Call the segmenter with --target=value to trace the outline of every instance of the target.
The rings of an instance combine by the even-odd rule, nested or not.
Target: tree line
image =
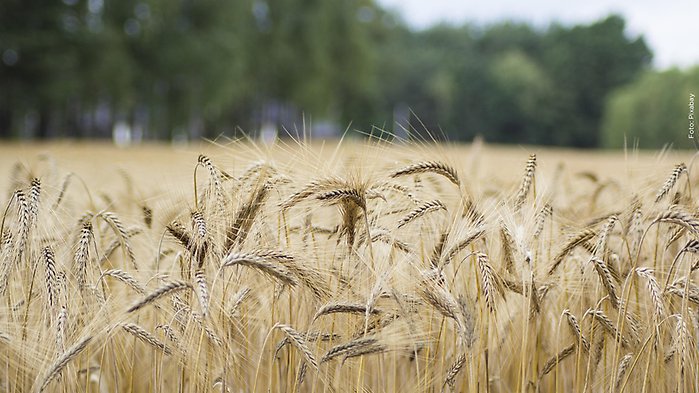
[[[4,0],[0,7],[0,138],[111,137],[115,124],[122,122],[144,139],[198,138],[250,134],[266,127],[300,133],[304,126],[331,135],[346,128],[358,134],[388,132],[438,135],[453,140],[469,140],[481,134],[487,141],[592,147],[615,144],[615,136],[631,125],[608,113],[608,109],[627,105],[611,94],[642,79],[650,70],[652,53],[642,38],[627,35],[624,19],[616,14],[590,24],[573,26],[553,24],[545,29],[511,21],[489,25],[438,25],[422,30],[411,29],[397,16],[379,7],[373,0],[120,0]]]

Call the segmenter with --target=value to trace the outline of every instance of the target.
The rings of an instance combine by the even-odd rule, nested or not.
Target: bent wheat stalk
[[[57,377],[59,373],[63,370],[70,361],[74,359],[85,349],[94,336],[86,336],[68,349],[63,355],[56,359],[52,365],[47,369],[49,370],[42,379],[37,390],[39,392],[43,392],[48,386],[51,381]]]
[[[389,175],[391,178],[395,178],[408,175],[414,174],[431,172],[443,176],[458,187],[460,184],[456,170],[449,166],[443,163],[435,161],[426,161],[413,164],[398,170]]]

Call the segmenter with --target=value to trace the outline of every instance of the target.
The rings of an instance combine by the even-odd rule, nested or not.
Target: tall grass
[[[256,161],[233,165],[202,155],[191,162],[192,180],[178,189],[158,194],[135,173],[124,173],[125,185],[108,192],[92,187],[75,173],[26,164],[13,167],[4,205],[0,246],[0,391],[297,392],[403,391],[420,392],[542,391],[609,392],[699,391],[697,339],[699,292],[696,282],[699,206],[691,196],[697,182],[690,163],[658,168],[670,177],[638,171],[626,179],[615,179],[585,168],[551,168],[541,156],[521,154],[520,166],[505,169],[524,176],[503,181],[480,175],[480,149],[460,150],[468,159],[456,159],[440,148],[375,146],[340,148],[330,157],[304,145],[286,148],[286,164],[260,150]]]

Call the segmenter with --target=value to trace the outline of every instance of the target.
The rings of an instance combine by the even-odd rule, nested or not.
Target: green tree
[[[602,129],[603,133],[603,145],[607,147],[622,147],[625,142],[630,146],[638,146],[644,148],[659,148],[669,143],[681,148],[691,148],[695,144],[688,138],[689,128],[689,107],[690,95],[699,93],[699,66],[685,71],[676,69],[660,72],[647,72],[636,83],[619,89],[613,93],[607,103]],[[699,138],[699,134],[694,134],[695,138]]]
[[[204,136],[206,129],[215,130],[227,113],[228,109],[244,98],[247,87],[244,78],[247,47],[245,43],[248,30],[249,1],[225,2],[212,0],[196,1],[181,0],[176,2],[153,0],[147,2],[138,1],[112,2],[105,7],[105,18],[107,24],[123,31],[121,42],[113,44],[123,47],[127,54],[131,76],[127,84],[128,94],[114,108],[130,122],[141,113],[145,113],[150,135],[171,137],[174,130],[190,133],[195,137]]]
[[[426,128],[435,135],[443,131],[452,139],[469,139],[480,133],[493,142],[552,144],[591,147],[599,144],[599,129],[606,95],[613,89],[632,81],[650,62],[650,53],[641,38],[627,38],[624,21],[619,16],[611,16],[603,20],[586,26],[565,27],[556,24],[547,30],[535,30],[530,25],[507,22],[480,28],[442,25],[416,32],[405,29],[396,29],[393,40],[379,43],[383,57],[380,63],[380,81],[385,115],[390,120],[390,108],[400,103],[407,105],[420,118],[409,123],[414,132]]]
[[[80,76],[76,71],[76,50],[78,46],[80,26],[75,13],[70,6],[62,2],[37,0],[9,0],[0,2],[0,55],[2,59],[0,66],[0,107],[9,108],[9,113],[3,115],[5,124],[0,124],[0,128],[7,130],[17,130],[22,119],[28,114],[37,120],[37,137],[44,138],[56,132],[56,124],[61,121],[65,104],[64,97],[78,86]]]
[[[41,0],[9,0],[0,4],[0,137],[26,129],[35,129],[39,137],[68,135],[109,137],[113,121],[126,121],[145,130],[146,137],[167,138],[186,133],[191,137],[211,137],[240,128],[253,133],[268,114],[277,111],[277,126],[298,126],[301,114],[315,122],[326,120],[368,132],[372,126],[394,130],[396,120],[415,133],[447,134],[451,139],[467,140],[480,133],[493,142],[597,146],[605,99],[611,90],[630,82],[649,64],[651,54],[641,38],[628,38],[622,17],[614,16],[586,26],[567,27],[556,25],[543,31],[524,24],[507,22],[483,27],[439,25],[417,32],[375,4],[375,0],[196,0],[67,0],[48,2]]]
[[[476,45],[478,52],[472,54],[464,60],[468,74],[460,85],[463,92],[463,103],[454,113],[466,113],[465,119],[454,118],[454,124],[462,124],[456,128],[466,130],[468,137],[478,134],[484,135],[489,140],[500,143],[547,143],[546,137],[540,138],[540,134],[545,134],[545,116],[547,105],[546,98],[552,84],[539,63],[542,50],[542,37],[540,32],[525,24],[506,22],[487,27],[479,34]]]
[[[642,37],[631,39],[625,34],[625,21],[619,16],[614,15],[590,25],[567,28],[555,26],[545,35],[543,61],[544,67],[556,84],[556,96],[552,102],[555,115],[553,121],[559,129],[552,137],[553,144],[592,147],[599,145],[600,127],[606,95],[616,88],[634,80],[641,71],[648,68],[651,58],[651,54]]]
[[[545,144],[550,143],[550,135],[554,130],[550,121],[553,116],[551,109],[553,103],[554,83],[536,61],[520,50],[514,49],[505,52],[494,58],[491,69],[491,76],[494,81],[493,94],[497,100],[498,116],[494,116],[492,128],[496,135],[498,141],[507,142],[512,140],[538,144]]]
[[[394,128],[392,116],[395,108],[409,108],[412,112],[409,123],[397,125],[397,128],[405,127],[415,134],[422,134],[428,131],[438,137],[441,130],[458,138],[457,133],[453,133],[453,121],[460,116],[461,109],[456,102],[459,98],[460,89],[464,86],[459,79],[469,64],[468,60],[475,52],[471,27],[465,26],[456,28],[448,25],[438,25],[424,31],[414,32],[403,26],[398,26],[388,33],[385,40],[380,42],[381,54],[378,73],[380,82],[381,102],[386,118],[382,126],[390,130]]]
[[[259,0],[254,3],[257,32],[254,37],[255,46],[250,57],[251,67],[256,93],[251,99],[258,106],[263,106],[270,102],[293,106],[309,117],[347,121],[361,120],[374,104],[376,91],[375,68],[376,54],[371,38],[376,32],[376,25],[381,16],[380,10],[370,1],[340,0],[336,1],[308,0]]]

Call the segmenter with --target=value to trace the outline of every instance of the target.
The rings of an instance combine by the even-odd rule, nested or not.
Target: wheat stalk
[[[93,231],[92,224],[89,220],[82,222],[82,223],[76,249],[74,256],[74,266],[79,287],[84,287],[86,283],[86,278],[87,266],[89,258],[89,248],[90,242],[93,237]]]
[[[233,298],[232,305],[228,314],[232,317],[235,315],[239,307],[246,298],[250,293],[252,290],[249,288],[244,288],[240,290],[233,296]]]
[[[379,341],[375,338],[371,338],[363,337],[348,342],[337,345],[328,350],[320,360],[320,364],[327,362],[338,356],[343,355],[351,351],[355,351],[359,350],[363,348],[374,347]]]
[[[602,256],[606,250],[607,246],[607,241],[609,236],[615,225],[618,220],[617,215],[610,215],[603,227],[600,231],[598,235],[598,240],[594,248],[593,256],[598,258]]]
[[[284,258],[276,258],[285,255],[281,253],[263,252],[252,252],[242,253],[234,252],[225,257],[220,267],[230,267],[238,265],[249,267],[260,271],[288,285],[293,286],[297,284],[296,280],[286,267],[270,262],[273,260],[279,260]]]
[[[619,299],[617,294],[617,290],[613,276],[612,272],[610,271],[609,266],[601,259],[593,256],[592,261],[600,279],[608,294],[610,302],[614,308],[619,308]]]
[[[387,231],[383,232],[377,232],[373,229],[371,230],[372,234],[371,241],[374,242],[381,241],[392,246],[393,247],[399,250],[409,254],[414,252],[412,248],[406,243],[398,239],[392,237]]]
[[[595,309],[588,309],[585,314],[586,315],[590,314],[595,318],[606,331],[614,337],[616,341],[621,343],[623,347],[628,347],[629,343],[627,339],[618,331],[611,320],[603,311]]]
[[[234,245],[243,245],[255,220],[262,208],[269,194],[270,187],[267,182],[262,182],[255,187],[250,195],[248,200],[238,209],[230,225],[226,230],[226,240],[224,244],[224,249],[228,250],[232,249]]]
[[[29,196],[29,209],[31,225],[33,225],[37,221],[39,210],[41,190],[41,181],[37,178],[33,178],[30,185]]]
[[[329,341],[339,339],[340,335],[332,333],[307,332],[302,334],[303,337],[306,342]],[[289,338],[285,336],[285,338],[280,341],[275,348],[274,357],[277,358],[280,351],[287,345],[291,342]]]
[[[143,220],[146,227],[150,229],[152,227],[153,217],[153,210],[144,203],[141,207],[142,214],[143,216]]]
[[[221,179],[220,173],[207,156],[203,155],[199,155],[197,162],[205,167],[209,173],[211,183],[213,184],[216,201],[219,212],[224,212],[225,201]]]
[[[189,250],[193,243],[191,235],[187,229],[180,223],[176,221],[173,221],[166,226],[166,230],[184,247]]]
[[[112,212],[106,211],[99,214],[98,217],[102,218],[115,232],[117,235],[121,244],[126,252],[128,258],[131,262],[134,268],[138,270],[138,266],[136,265],[134,252],[130,245],[128,232],[116,214]]]
[[[417,203],[419,202],[415,197],[415,196],[408,187],[398,184],[390,182],[385,182],[377,185],[369,189],[373,191],[383,190],[394,191],[399,194],[403,195],[413,203]]]
[[[338,313],[363,314],[367,313],[374,314],[378,314],[382,313],[382,310],[373,308],[369,309],[366,305],[361,304],[349,303],[331,303],[323,306],[316,312],[312,319],[313,322],[322,316]]]
[[[205,318],[208,312],[209,304],[209,293],[205,274],[203,270],[200,269],[195,271],[194,277],[196,285],[195,287],[195,291],[197,295],[203,317],[204,316]]]
[[[207,337],[211,342],[211,343],[220,348],[224,346],[224,342],[206,323],[202,316],[199,314],[190,310],[189,314],[192,318],[199,326],[204,332]]]
[[[557,365],[575,352],[576,344],[570,344],[555,355],[547,360],[539,373],[539,378],[540,380],[546,375],[552,371]]]
[[[464,354],[460,354],[448,369],[442,388],[449,386],[453,391],[454,387],[454,383],[456,378],[466,363],[467,358]]]
[[[421,289],[420,293],[425,301],[436,309],[441,314],[446,317],[453,319],[457,321],[458,310],[459,306],[457,302],[450,293],[438,286],[431,284],[426,284]]]
[[[100,277],[97,281],[99,282],[104,277],[113,277],[118,279],[142,295],[146,295],[146,290],[144,286],[139,283],[132,275],[127,272],[120,269],[110,269],[102,273]]]
[[[278,323],[274,325],[273,329],[278,329],[282,331],[293,345],[303,354],[307,362],[311,365],[317,370],[318,368],[318,362],[308,346],[303,335],[302,335],[290,326],[283,324]]]
[[[633,358],[633,353],[627,353],[620,361],[617,369],[617,373],[614,386],[615,386],[615,390],[619,390],[624,377],[630,365]]]
[[[505,225],[501,223],[499,232],[500,236],[500,242],[502,250],[502,256],[504,260],[505,269],[512,274],[516,274],[516,270],[514,262],[513,246],[514,241],[510,232]]]
[[[695,254],[699,254],[699,240],[690,240],[677,254],[674,259],[667,274],[667,276],[664,287],[666,290],[675,268],[680,259],[680,257],[683,253],[687,252]],[[696,267],[699,267],[699,262],[698,262],[690,268],[690,272],[696,270]]]
[[[45,270],[45,279],[47,298],[49,309],[53,309],[57,305],[60,288],[58,282],[56,265],[54,252],[50,246],[45,246],[42,253]]]
[[[63,200],[71,179],[74,175],[73,173],[68,173],[64,178],[64,180],[62,181],[59,193],[52,207],[52,210],[57,210]]]
[[[332,204],[345,202],[350,201],[354,203],[363,209],[366,208],[365,198],[359,190],[352,188],[341,188],[321,193],[316,196],[316,199],[324,202]]]
[[[441,201],[437,200],[433,200],[424,203],[415,209],[410,212],[398,222],[398,229],[421,217],[428,213],[435,211],[442,210],[447,210],[445,205]]]
[[[398,170],[389,175],[390,177],[395,178],[408,175],[423,173],[434,173],[443,176],[458,187],[460,184],[456,171],[451,167],[443,163],[436,161],[426,161],[413,164]]]
[[[497,289],[493,269],[489,264],[487,255],[483,253],[476,253],[479,268],[483,294],[486,300],[486,304],[491,312],[495,312],[495,292]]]
[[[595,232],[588,229],[584,229],[576,235],[567,243],[562,248],[554,258],[553,264],[548,273],[548,275],[552,275],[555,271],[560,265],[568,254],[572,251],[577,247],[585,242],[595,236]]]
[[[177,281],[166,284],[157,289],[140,301],[131,306],[131,307],[126,311],[130,313],[136,311],[145,306],[156,301],[157,300],[162,297],[186,289],[192,289],[191,285],[185,282]]]
[[[155,327],[155,330],[162,330],[165,336],[169,341],[173,343],[178,350],[183,354],[186,354],[186,348],[182,347],[180,338],[179,338],[174,330],[168,325],[162,324],[164,325],[159,325]]]
[[[87,346],[93,337],[91,336],[86,336],[63,353],[63,355],[57,358],[48,369],[46,375],[42,378],[37,391],[42,392],[46,389],[51,381],[57,377],[60,372],[64,369],[69,362],[77,357]]]
[[[359,346],[343,351],[343,357],[342,364],[346,363],[346,360],[354,357],[358,357],[372,354],[383,353],[389,349],[386,345],[378,343],[374,343],[374,344]]]
[[[660,223],[667,223],[679,225],[694,233],[695,235],[699,234],[699,220],[698,220],[690,214],[681,210],[677,209],[672,209],[660,214],[651,224]]]
[[[663,185],[656,194],[655,203],[657,203],[664,198],[663,197],[667,195],[672,188],[676,183],[680,176],[687,171],[687,166],[683,163],[679,163],[681,164],[677,164]]]
[[[569,309],[565,309],[563,312],[567,319],[568,324],[572,332],[576,337],[582,344],[584,349],[589,352],[590,348],[590,344],[586,337],[582,333],[579,323],[576,317],[571,313]]]
[[[441,233],[440,237],[437,242],[434,246],[430,259],[429,259],[431,267],[438,268],[441,257],[444,250],[444,247],[449,235],[449,231],[445,231]]]
[[[538,238],[543,231],[546,218],[550,217],[553,213],[553,209],[551,205],[547,203],[537,214],[535,220],[535,229],[533,234],[533,238]]]
[[[60,354],[64,353],[65,349],[66,334],[67,316],[67,308],[63,305],[56,319],[56,348],[58,353]]]
[[[459,241],[447,251],[444,254],[443,261],[440,267],[442,268],[450,263],[453,258],[460,252],[467,248],[470,244],[479,239],[485,234],[485,231],[481,229],[477,229],[471,233],[463,239]]]
[[[675,335],[674,335],[670,351],[666,354],[664,359],[665,363],[669,362],[673,358],[675,354],[679,353],[679,356],[681,364],[681,368],[684,368],[685,354],[687,354],[687,343],[691,337],[686,323],[681,314],[676,314],[672,315],[678,320],[675,326]]]
[[[207,225],[203,215],[201,211],[196,210],[191,213],[192,222],[193,226],[196,230],[197,236],[198,236],[198,240],[202,242],[206,239],[208,231],[207,230]]]
[[[290,196],[278,205],[284,210],[288,209],[300,202],[319,192],[335,189],[343,188],[347,183],[338,178],[328,178],[324,179],[316,180],[310,182],[300,190]]]
[[[687,298],[687,300],[695,304],[699,305],[699,287],[689,284],[689,288],[687,290],[685,282],[687,280],[684,278],[680,278],[673,283],[667,288],[667,292],[671,294],[675,295],[681,298]]]
[[[522,205],[526,199],[532,184],[534,178],[536,167],[536,154],[531,154],[526,164],[525,171],[522,180],[515,198],[515,202],[514,205],[516,210],[520,209]]]
[[[665,314],[665,307],[662,299],[661,290],[659,285],[653,273],[652,269],[642,267],[636,269],[636,273],[641,277],[645,278],[648,282],[648,287],[654,307],[656,321],[660,321]]]
[[[163,343],[150,333],[138,325],[131,323],[127,323],[120,326],[123,328],[123,329],[137,338],[141,341],[161,351],[168,356],[172,355],[172,351]]]
[[[31,227],[31,212],[29,203],[27,202],[25,194],[21,190],[17,190],[14,194],[14,199],[17,201],[19,217],[19,235],[17,240],[15,265],[19,264],[23,256],[26,252],[27,244],[29,240],[29,234]]]

